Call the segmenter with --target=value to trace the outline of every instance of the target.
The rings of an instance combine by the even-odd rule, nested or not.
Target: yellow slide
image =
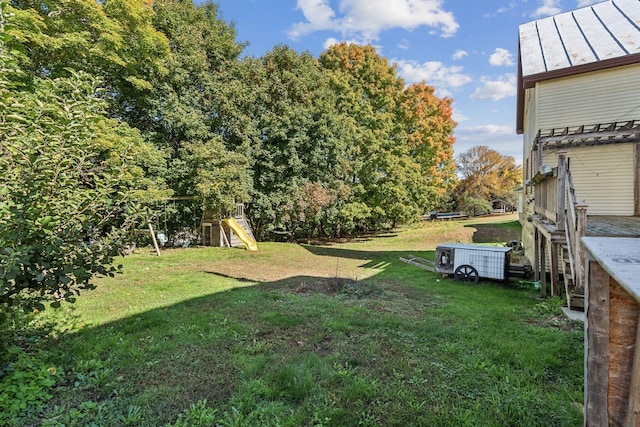
[[[257,244],[255,240],[251,238],[240,224],[233,218],[226,218],[222,221],[227,224],[243,243],[247,250],[253,251],[257,251]]]

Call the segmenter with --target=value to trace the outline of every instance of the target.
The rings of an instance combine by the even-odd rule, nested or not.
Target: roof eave
[[[578,65],[550,71],[523,76],[520,51],[519,45],[518,60],[517,104],[516,117],[516,130],[517,134],[524,134],[524,99],[526,90],[534,87],[536,83],[543,81],[561,78],[623,66],[640,63],[640,53],[636,53],[628,55],[590,63]]]

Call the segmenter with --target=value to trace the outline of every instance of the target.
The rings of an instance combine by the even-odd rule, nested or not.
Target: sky
[[[307,51],[317,57],[332,44],[344,41],[375,46],[378,53],[397,66],[398,73],[408,84],[423,81],[434,87],[438,96],[453,98],[454,119],[457,123],[454,148],[456,156],[478,145],[485,145],[504,155],[513,156],[521,165],[522,153],[522,136],[515,133],[518,29],[520,24],[597,3],[602,0],[233,0],[213,0],[218,4],[221,18],[235,25],[238,42],[248,43],[243,55],[260,57],[282,43],[300,52]]]

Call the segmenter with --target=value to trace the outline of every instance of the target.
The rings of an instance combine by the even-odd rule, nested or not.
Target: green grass
[[[398,261],[407,252],[433,259],[435,246],[442,241],[469,241],[472,237],[467,221],[421,225],[381,236],[326,246],[315,246],[278,243],[260,244],[258,253],[212,248],[165,251],[160,259],[143,253],[123,259],[125,274],[99,281],[97,289],[79,298],[75,306],[54,313],[61,327],[70,329],[41,343],[40,363],[65,372],[50,391],[51,398],[37,416],[20,421],[52,426],[97,425],[350,426],[354,425],[493,426],[576,426],[582,424],[583,329],[557,316],[548,303],[543,306],[532,291],[507,288],[498,283],[462,284]]]

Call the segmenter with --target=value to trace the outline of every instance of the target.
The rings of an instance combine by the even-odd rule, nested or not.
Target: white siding
[[[640,77],[640,64],[621,67],[548,81],[538,82],[537,129],[548,129],[636,119],[640,116],[640,85],[638,81]]]
[[[588,204],[587,215],[604,215],[633,216],[634,212],[634,143],[623,143],[622,144],[594,146],[565,149],[567,157],[577,200],[584,201]],[[557,162],[557,154],[548,152],[543,159],[544,162],[555,166]]]

